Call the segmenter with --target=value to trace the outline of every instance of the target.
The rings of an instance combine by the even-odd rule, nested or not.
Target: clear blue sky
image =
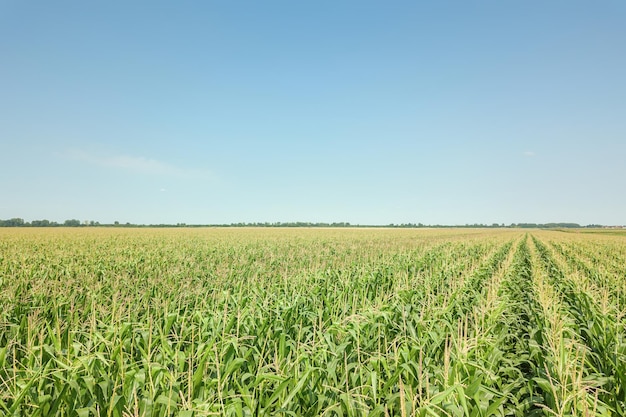
[[[34,1],[0,0],[0,218],[113,221],[143,223],[217,223],[270,221],[346,221],[360,224],[562,222],[626,224],[626,1],[584,1],[182,1]]]

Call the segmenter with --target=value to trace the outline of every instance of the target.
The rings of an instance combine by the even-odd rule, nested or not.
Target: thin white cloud
[[[527,151],[523,152],[523,155],[527,157],[534,157],[535,155],[536,154],[532,151]]]
[[[104,156],[97,155],[81,150],[75,149],[71,149],[65,152],[64,156],[70,159],[102,167],[138,173],[138,174],[169,177],[173,177],[185,179],[213,179],[214,177],[210,171],[203,169],[190,169],[180,167],[157,160],[140,156],[122,155]]]

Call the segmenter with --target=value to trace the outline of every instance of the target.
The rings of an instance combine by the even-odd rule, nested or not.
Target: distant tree
[[[69,227],[77,227],[81,224],[79,220],[75,219],[70,219],[72,220],[67,220],[64,222],[64,226]]]
[[[43,220],[33,220],[30,224],[34,227],[49,227],[50,225],[50,221],[45,219]]]
[[[26,224],[23,219],[19,218],[11,218],[13,219],[4,220],[0,221],[0,226],[7,227],[21,227],[26,225]]]
[[[25,225],[25,221],[21,218],[15,218],[11,219],[11,221],[14,226],[20,227]]]

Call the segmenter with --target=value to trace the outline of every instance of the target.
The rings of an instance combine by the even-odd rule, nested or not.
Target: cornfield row
[[[165,230],[100,229],[0,230],[0,415],[15,416],[383,416],[626,416],[626,240],[619,235],[569,234],[557,231],[481,230],[249,229]]]

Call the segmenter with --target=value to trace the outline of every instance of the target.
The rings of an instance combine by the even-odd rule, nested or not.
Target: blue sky
[[[0,0],[0,218],[114,221],[140,223],[209,223],[297,221],[345,221],[364,224],[412,223],[440,224],[543,222],[626,224],[626,24],[626,2],[550,1],[393,1],[183,1],[29,2]]]

